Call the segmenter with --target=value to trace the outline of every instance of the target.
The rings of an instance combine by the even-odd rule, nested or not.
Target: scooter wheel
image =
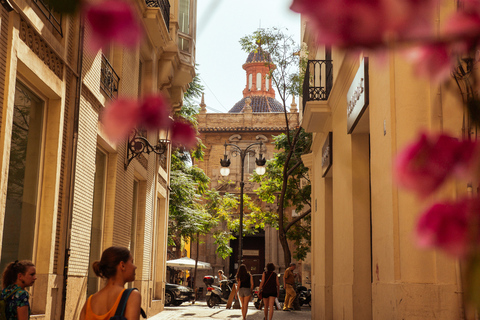
[[[211,308],[212,308],[216,305],[216,301],[215,297],[211,296],[210,296],[207,301],[207,306]]]

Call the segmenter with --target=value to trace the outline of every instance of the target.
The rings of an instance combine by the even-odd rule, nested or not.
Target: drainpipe
[[[77,64],[77,83],[76,87],[74,111],[72,145],[70,157],[70,183],[68,197],[68,204],[65,222],[66,230],[65,238],[64,273],[62,287],[62,302],[61,315],[60,319],[65,320],[66,294],[68,278],[68,273],[70,253],[70,246],[72,225],[74,192],[75,171],[77,156],[78,134],[80,102],[82,87],[83,50],[84,40],[84,33],[85,25],[83,16],[80,16],[80,29],[78,45],[78,51],[77,55],[78,59]]]

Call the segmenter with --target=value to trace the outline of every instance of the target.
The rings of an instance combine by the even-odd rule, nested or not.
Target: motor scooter
[[[232,286],[235,282],[235,280],[220,280],[220,287],[213,285],[214,280],[214,276],[205,276],[203,280],[207,288],[206,299],[208,307],[212,308],[219,304],[227,303],[232,290]]]
[[[307,305],[312,306],[310,305],[311,299],[311,289],[307,289],[307,288],[303,286],[299,286],[301,287],[297,288],[297,292],[299,304],[300,306]]]

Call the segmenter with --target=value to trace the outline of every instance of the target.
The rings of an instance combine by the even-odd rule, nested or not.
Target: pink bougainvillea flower
[[[429,78],[436,83],[440,83],[450,77],[453,67],[454,60],[450,54],[450,50],[448,46],[442,43],[430,44],[410,49],[406,52],[406,58],[413,63],[415,72],[417,75]]]
[[[318,41],[323,44],[344,47],[374,47],[383,43],[387,37],[394,35],[401,38],[416,35],[421,31],[422,35],[427,34],[425,30],[430,29],[433,10],[436,0],[405,0],[401,1],[395,0],[293,0],[291,7],[293,11],[298,12],[307,17],[309,21],[317,32]]]
[[[370,46],[379,42],[383,37],[383,31],[387,29],[388,17],[386,17],[382,2],[378,0],[368,1],[342,0],[294,0],[291,6],[291,9],[304,15],[309,18],[309,21],[317,31],[318,41],[326,45],[349,46]]]
[[[172,142],[174,146],[183,145],[185,148],[190,149],[194,147],[197,143],[196,135],[196,130],[192,126],[192,125],[182,120],[175,120],[172,126]]]
[[[444,134],[427,136],[424,132],[417,141],[408,146],[401,152],[397,156],[394,166],[394,172],[397,183],[402,187],[412,190],[422,197],[426,197],[434,191],[444,182],[446,178],[454,174],[467,171],[471,166],[478,154],[477,143],[469,141],[462,141]]]
[[[140,106],[140,123],[147,129],[155,129],[168,128],[171,124],[171,119],[169,118],[170,112],[170,104],[164,96],[160,94],[154,94],[156,95],[151,95],[144,98]]]
[[[96,51],[108,44],[112,42],[128,47],[134,47],[139,43],[142,37],[142,30],[134,12],[135,9],[128,3],[122,0],[107,0],[86,6],[86,19],[91,27],[91,35],[89,38],[89,45],[92,50]]]
[[[480,11],[455,11],[449,18],[443,29],[443,35],[448,39],[454,39],[453,43],[457,53],[462,54],[473,48],[477,44],[477,40],[480,35]]]
[[[118,142],[127,137],[130,132],[136,127],[139,119],[139,106],[138,101],[124,98],[120,98],[113,101],[105,107],[101,115],[101,121],[103,125],[103,130],[106,136],[112,141]]]
[[[474,239],[478,239],[478,236],[471,236],[478,232],[479,223],[478,200],[470,199],[464,199],[454,202],[436,203],[421,215],[416,228],[416,242],[420,247],[425,248],[437,247],[443,250],[449,254],[460,258],[464,256],[468,251],[470,243]]]

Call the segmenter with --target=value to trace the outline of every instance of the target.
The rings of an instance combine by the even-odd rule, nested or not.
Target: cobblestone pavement
[[[241,309],[225,309],[225,305],[219,305],[221,307],[209,308],[204,301],[197,301],[195,304],[185,303],[177,307],[165,307],[165,310],[152,317],[148,318],[148,320],[168,320],[183,319],[194,320],[217,319],[224,319],[241,320]],[[273,316],[273,320],[311,320],[311,312],[310,307],[304,306],[301,310],[285,312],[286,311],[276,310]],[[263,320],[264,316],[264,311],[255,309],[254,304],[250,302],[246,320]]]

